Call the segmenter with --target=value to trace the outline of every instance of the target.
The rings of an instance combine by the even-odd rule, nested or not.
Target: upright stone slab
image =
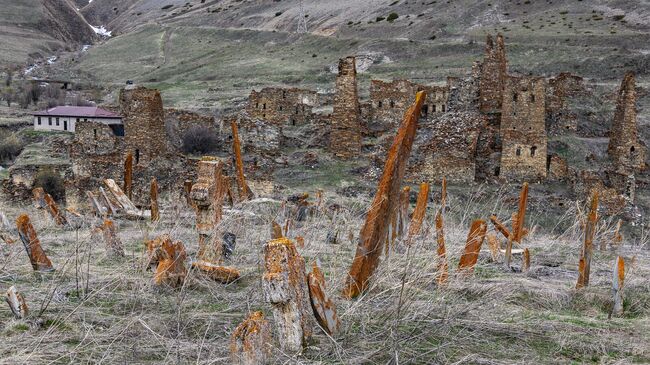
[[[419,234],[425,217],[429,194],[429,183],[420,183],[420,189],[418,195],[415,209],[409,227],[407,242],[409,244],[414,237]]]
[[[221,263],[223,254],[222,249],[221,237],[216,232],[217,226],[221,219],[222,215],[223,187],[221,185],[221,177],[223,164],[220,160],[213,158],[205,158],[198,163],[198,178],[196,182],[192,187],[191,194],[192,201],[196,208],[196,226],[199,236],[199,246],[198,259],[216,264]]]
[[[253,198],[253,194],[249,186],[247,185],[245,177],[239,136],[238,129],[236,122],[232,120],[231,125],[233,140],[233,152],[235,159],[235,165],[237,176],[237,181],[239,197],[239,200],[242,201],[248,200]]]
[[[124,257],[125,255],[122,242],[117,234],[117,230],[113,221],[109,219],[105,219],[103,223],[102,230],[103,235],[106,246],[107,251],[110,256],[117,257]]]
[[[475,265],[476,265],[481,247],[485,237],[487,226],[484,220],[475,220],[472,224],[468,235],[464,251],[460,259],[458,268],[459,272],[469,273],[473,273]]]
[[[598,218],[597,212],[598,208],[598,193],[596,190],[593,194],[591,202],[590,211],[585,226],[585,234],[583,246],[581,252],[579,263],[579,275],[576,287],[578,289],[589,285],[589,281],[591,260],[593,253],[593,240],[595,233],[596,226]]]
[[[444,286],[448,278],[448,264],[446,254],[446,249],[444,229],[444,220],[443,216],[446,208],[446,180],[444,177],[442,181],[441,200],[441,204],[439,209],[436,214],[435,221],[437,248],[437,282],[439,286]]]
[[[400,199],[400,189],[416,132],[417,123],[426,94],[422,92],[417,92],[415,103],[405,113],[403,122],[398,131],[392,146],[389,151],[385,166],[374,198],[359,237],[359,241],[353,262],[343,290],[344,298],[354,298],[366,289],[370,278],[378,265],[383,246],[389,240],[389,227],[399,207]]]
[[[160,213],[158,201],[158,192],[159,188],[155,177],[151,180],[150,189],[150,194],[151,216],[151,222],[155,222],[159,221],[160,217]]]
[[[269,241],[265,246],[265,272],[263,276],[263,288],[266,301],[272,305],[276,329],[280,346],[283,351],[298,352],[311,336],[312,332],[312,325],[310,321],[309,294],[306,281],[305,264],[292,241],[286,238],[282,238]]]
[[[267,364],[271,349],[271,333],[270,326],[263,313],[260,311],[253,313],[237,327],[231,336],[230,344],[231,364],[238,365],[262,365]]]
[[[47,272],[54,271],[54,269],[51,262],[43,250],[41,246],[35,230],[32,225],[29,218],[25,213],[17,219],[16,223],[19,236],[25,248],[30,260],[32,266],[35,271]]]
[[[350,158],[359,156],[361,149],[360,107],[357,92],[356,67],[356,62],[354,57],[347,57],[340,60],[338,66],[338,75],[336,79],[336,92],[334,100],[334,108],[331,120],[330,141],[329,145],[330,149],[334,155],[340,158]]]
[[[622,256],[618,256],[615,262],[613,270],[612,282],[613,302],[613,306],[612,313],[614,316],[618,316],[622,315],[623,311],[623,291],[625,275],[625,262]]]

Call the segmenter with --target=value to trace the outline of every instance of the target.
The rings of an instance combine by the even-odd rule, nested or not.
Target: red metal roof
[[[79,117],[109,118],[122,118],[118,114],[96,107],[68,106],[58,106],[43,111],[35,112],[34,115],[39,116],[56,116]]]

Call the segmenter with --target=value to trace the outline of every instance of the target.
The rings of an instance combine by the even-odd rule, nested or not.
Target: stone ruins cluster
[[[232,332],[230,349],[233,364],[264,364],[268,362],[273,348],[274,334],[283,353],[298,353],[310,341],[317,324],[328,336],[335,336],[342,324],[337,314],[334,298],[328,295],[326,279],[318,261],[313,262],[309,273],[300,252],[306,246],[303,237],[287,238],[292,217],[300,221],[324,206],[321,193],[316,203],[310,203],[308,194],[288,198],[296,207],[288,217],[284,228],[272,221],[269,240],[264,246],[264,271],[261,278],[261,288],[273,314],[273,327],[261,312],[253,312]],[[231,191],[229,179],[223,172],[224,162],[215,157],[205,157],[197,162],[197,182],[186,184],[186,202],[196,213],[197,255],[190,261],[184,244],[166,233],[145,242],[146,266],[152,270],[152,283],[158,287],[181,288],[190,278],[189,261],[195,272],[219,283],[230,284],[240,279],[240,270],[224,265],[235,250],[235,238],[219,226],[225,204],[249,199],[253,196],[242,170],[237,128],[233,123],[234,151],[238,173],[236,195]],[[423,233],[421,228],[426,217],[430,186],[427,182],[420,185],[415,208],[410,215],[409,189],[403,185],[421,114],[427,98],[426,91],[418,91],[413,102],[404,115],[388,153],[375,195],[360,232],[357,249],[341,294],[348,299],[357,297],[369,289],[383,253],[385,260],[399,245],[407,248]],[[495,233],[488,233],[487,220],[477,219],[472,222],[457,269],[451,273],[446,247],[444,228],[447,200],[446,181],[443,177],[440,206],[435,215],[437,286],[445,286],[452,275],[462,280],[472,276],[486,237],[493,262],[502,261],[506,272],[526,272],[531,266],[531,257],[525,241],[530,232],[526,227],[528,183],[524,182],[520,193],[518,210],[512,214],[511,227],[507,227],[494,215],[490,217]],[[149,221],[152,225],[161,220],[156,179],[151,180],[149,195],[149,211],[139,210],[132,201],[132,165],[129,154],[125,168],[123,189],[111,179],[106,179],[99,198],[89,192],[88,198],[93,207],[95,225],[103,234],[107,255],[122,258],[125,254],[114,220],[123,218]],[[4,215],[0,216],[0,237],[8,244],[13,244],[18,234],[34,270],[43,274],[54,271],[55,267],[46,254],[28,215],[24,214],[17,218],[14,229]],[[593,191],[589,215],[583,218],[585,235],[578,265],[577,290],[588,285],[599,202],[598,191]],[[33,192],[34,206],[47,211],[57,225],[67,229],[78,229],[83,216],[69,208],[63,212],[47,192],[37,187]],[[623,287],[625,276],[625,258],[618,256],[615,262],[612,279],[613,306],[612,315],[620,315],[623,310]],[[29,315],[27,299],[13,286],[8,289],[6,300],[16,318],[22,319]],[[615,249],[622,239],[617,231],[610,243]],[[514,256],[519,256],[520,265],[513,265]],[[606,249],[607,241],[599,247]]]

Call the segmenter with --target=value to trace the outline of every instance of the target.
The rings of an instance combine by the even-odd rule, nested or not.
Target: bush
[[[186,131],[182,138],[182,149],[185,153],[196,154],[204,154],[213,152],[217,149],[219,142],[215,132],[209,128],[201,126],[195,126]]]
[[[23,148],[21,141],[13,134],[5,138],[0,141],[0,163],[6,163],[11,161],[20,154]]]
[[[65,198],[65,184],[63,179],[60,174],[51,169],[42,169],[36,174],[32,188],[41,187],[44,191],[52,196],[57,202],[62,202]]]
[[[387,21],[392,22],[400,17],[399,16],[397,13],[393,12],[389,14],[387,18]]]

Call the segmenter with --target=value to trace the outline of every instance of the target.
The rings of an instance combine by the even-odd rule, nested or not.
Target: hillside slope
[[[0,50],[0,65],[13,64],[23,64],[30,58],[40,58],[48,56],[59,49],[71,49],[82,44],[92,43],[96,38],[94,31],[75,8],[75,3],[68,0],[0,0]]]

